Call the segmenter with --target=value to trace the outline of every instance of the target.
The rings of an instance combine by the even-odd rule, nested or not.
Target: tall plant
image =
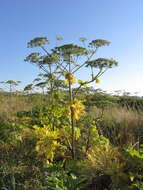
[[[7,80],[8,81],[3,81],[1,82],[2,84],[9,85],[9,90],[11,96],[12,94],[13,88],[17,86],[21,83],[21,81]]]
[[[48,43],[49,45],[49,40],[45,37],[38,37],[28,42],[28,47],[33,48],[39,47],[43,51],[37,52],[33,52],[26,57],[25,61],[36,64],[37,66],[48,74],[50,83],[50,87],[51,97],[53,96],[53,91],[55,80],[61,79],[65,78],[65,82],[68,86],[69,102],[68,101],[69,109],[69,116],[70,114],[69,120],[71,128],[71,149],[72,159],[75,159],[75,143],[76,137],[75,132],[76,122],[84,113],[84,107],[80,100],[77,100],[77,95],[81,88],[86,86],[91,83],[95,81],[97,83],[99,82],[99,78],[109,69],[118,64],[115,60],[111,59],[101,58],[95,59],[95,55],[98,49],[103,46],[108,46],[111,42],[104,40],[100,39],[92,40],[89,44],[85,38],[79,38],[82,44],[81,46],[74,44],[66,44],[61,46],[57,46],[51,49],[46,47]],[[89,80],[78,80],[75,78],[75,74],[80,71],[85,67],[89,69]],[[75,90],[73,92],[73,85],[75,84],[77,85]]]

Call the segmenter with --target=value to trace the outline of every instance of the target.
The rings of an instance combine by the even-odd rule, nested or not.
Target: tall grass
[[[1,96],[0,99],[0,121],[14,121],[16,118],[16,113],[19,111],[26,111],[32,109],[32,107],[36,105],[41,103],[41,99],[37,96],[29,96],[17,95],[19,96],[14,95],[12,96]]]
[[[91,115],[96,118],[97,118],[97,126],[100,132],[101,133],[111,141],[111,143],[117,146],[125,147],[126,146],[133,146],[142,142],[143,138],[142,139],[143,133],[143,112],[140,112],[135,110],[118,107],[112,107],[104,110],[104,114],[101,114],[101,109],[93,108],[90,111]],[[139,141],[139,143],[136,142]]]
[[[110,107],[105,109],[104,111],[96,107],[92,107],[88,110],[91,116],[95,118],[96,119],[97,127],[100,133],[101,133],[110,140],[111,143],[116,146],[120,146],[123,147],[131,145],[132,146],[137,143],[139,146],[138,140],[141,144],[143,140],[143,112],[140,112],[132,109],[128,109],[117,106],[115,107]],[[24,96],[24,95],[2,96],[0,98],[0,121],[14,121],[18,118],[16,118],[16,113],[20,111],[25,111],[30,110],[35,106],[39,104],[43,103],[43,102],[40,95],[36,94],[34,95],[30,95]],[[45,97],[45,101],[44,103],[48,103],[48,97]]]

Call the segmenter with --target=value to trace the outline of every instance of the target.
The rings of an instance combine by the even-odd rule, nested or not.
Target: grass
[[[116,105],[115,107],[111,106],[103,110],[96,107],[92,107],[88,109],[89,115],[94,118],[95,118],[97,127],[99,133],[108,138],[111,144],[105,143],[103,147],[103,141],[101,146],[96,146],[90,148],[86,158],[83,159],[84,162],[79,165],[81,171],[80,175],[85,175],[87,179],[87,185],[94,184],[94,179],[100,179],[102,180],[101,185],[103,187],[103,182],[102,177],[110,177],[113,183],[122,185],[123,180],[123,185],[130,180],[128,177],[129,173],[126,174],[127,171],[124,171],[124,165],[128,170],[128,164],[130,164],[130,159],[127,163],[124,156],[126,151],[122,151],[128,147],[133,146],[137,143],[137,148],[139,148],[139,144],[143,143],[141,138],[143,130],[143,113],[132,109],[123,108]],[[43,174],[41,173],[42,167],[42,158],[40,154],[40,158],[35,151],[35,144],[37,140],[33,134],[33,130],[29,127],[23,125],[19,127],[18,119],[16,113],[20,111],[28,111],[37,105],[42,104],[43,100],[42,96],[36,95],[28,95],[26,96],[22,95],[14,96],[0,96],[0,112],[1,134],[4,136],[1,140],[1,153],[1,165],[7,166],[7,162],[10,168],[20,168],[21,172],[20,174],[15,170],[15,174],[16,182],[20,183],[23,183],[23,179],[25,180],[24,185],[27,187],[24,189],[36,189],[38,186],[38,189],[44,189],[39,179],[43,179]],[[36,177],[30,172],[34,170],[26,169],[30,166],[35,168]],[[3,176],[4,180],[11,180],[8,173],[7,176]],[[32,179],[37,180],[37,183],[34,188]],[[44,96],[45,102],[46,105],[48,102],[48,97]],[[131,164],[132,168],[131,171],[134,170],[134,160]],[[135,163],[135,169],[138,164]],[[97,184],[99,189],[100,184]],[[21,174],[25,172],[24,176]],[[17,179],[18,174],[20,178]],[[119,182],[114,180],[118,180],[120,178]],[[13,169],[9,172],[12,173]],[[81,147],[83,142],[81,141]],[[11,162],[12,159],[15,162]],[[19,182],[18,179],[22,180]],[[20,163],[24,165],[18,164]],[[33,164],[32,166],[29,164]],[[100,174],[104,174],[103,176]],[[138,143],[136,142],[141,141]]]
[[[141,135],[143,131],[143,112],[139,112],[135,110],[118,107],[111,107],[104,110],[104,114],[102,116],[101,111],[101,110],[95,107],[90,110],[91,116],[99,119],[96,119],[97,123],[97,126],[100,132],[111,141],[111,143],[117,146],[122,146],[120,147],[129,146],[133,146],[140,138],[140,143],[143,143],[141,142],[142,140]]]
[[[34,105],[39,103],[39,101],[35,101],[36,97],[20,96],[20,95],[18,96],[2,96],[0,99],[0,121],[15,121],[16,119],[16,113],[19,111],[26,111],[32,109],[32,108]]]
[[[105,136],[110,139],[111,142],[116,145],[122,144],[123,145],[127,144],[128,145],[134,145],[139,137],[141,140],[141,134],[143,131],[143,112],[140,112],[132,109],[128,109],[120,107],[114,106],[115,107],[110,107],[105,109],[102,115],[102,109],[100,109],[95,107],[91,107],[88,111],[92,117],[96,118],[97,126],[100,132]],[[16,121],[16,113],[20,111],[26,111],[30,110],[35,106],[39,104],[43,103],[40,96],[36,95],[26,96],[22,95],[19,95],[15,96],[1,96],[0,99],[0,121]]]

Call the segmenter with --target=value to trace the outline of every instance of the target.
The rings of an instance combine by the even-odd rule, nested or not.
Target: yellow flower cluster
[[[97,77],[95,80],[95,83],[100,83],[100,81]]]
[[[73,73],[66,73],[65,77],[67,80],[66,79],[65,84],[75,84],[76,83],[76,79],[75,78],[72,74]]]
[[[80,100],[75,99],[74,101],[70,106],[70,110],[72,110],[72,111],[71,115],[72,113],[74,117],[76,120],[79,120],[81,116],[85,114],[85,110],[84,112],[85,107],[81,102]]]

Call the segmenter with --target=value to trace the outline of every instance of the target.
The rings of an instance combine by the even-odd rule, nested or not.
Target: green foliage
[[[51,128],[51,126],[45,126],[42,128],[35,126],[34,127],[34,133],[38,140],[36,144],[36,148],[35,148],[39,155],[42,156],[44,161],[47,160],[46,161],[48,165],[49,161],[53,161],[55,156],[56,150],[61,148],[62,150],[62,146],[59,141],[60,141],[60,131],[58,130],[54,130],[54,132]],[[45,160],[44,159],[45,157]]]
[[[65,172],[61,173],[63,172],[58,173],[57,171],[56,173],[52,173],[52,176],[47,177],[48,183],[47,181],[48,189],[51,190],[55,190],[53,189],[62,190],[79,190],[79,188],[77,187],[79,183],[79,179],[73,174],[68,174]]]
[[[141,97],[128,96],[124,96],[124,95],[118,98],[118,104],[123,107],[129,109],[131,109],[139,111],[139,112],[143,110],[143,98]]]
[[[51,105],[39,105],[35,107],[30,111],[22,111],[17,113],[17,115],[20,119],[22,122],[27,123],[31,125],[37,125],[41,126],[48,125],[48,124],[52,126],[54,130],[54,128],[59,127],[63,124],[67,124],[66,117],[65,107],[59,104],[53,104]]]
[[[119,124],[119,115],[121,120],[120,125],[123,125],[123,118],[121,118],[121,110],[118,108],[112,110],[116,117],[107,120],[107,108],[105,111],[103,118],[100,122],[96,123],[97,114],[91,112],[87,113],[78,120],[77,119],[75,130],[75,141],[77,144],[75,151],[76,151],[76,159],[72,165],[71,160],[70,148],[71,140],[71,129],[69,123],[69,117],[63,104],[59,103],[60,104],[47,105],[40,105],[35,107],[30,111],[19,112],[18,115],[19,119],[18,123],[4,122],[0,124],[1,131],[0,162],[1,166],[0,171],[0,183],[1,187],[11,190],[13,188],[25,190],[37,188],[41,190],[46,189],[81,189],[83,185],[86,186],[82,189],[89,189],[90,185],[94,185],[93,183],[94,179],[98,181],[100,177],[107,176],[111,179],[110,189],[130,189],[132,190],[136,188],[141,189],[142,187],[142,174],[143,170],[142,157],[142,149],[139,151],[132,148],[127,148],[125,153],[119,144],[114,144],[109,135],[109,138],[112,143],[119,147],[115,147],[109,143],[109,140],[99,133],[99,125],[103,124],[109,131],[108,126],[114,125],[117,128]],[[59,162],[60,170],[56,167],[53,172],[52,167]],[[134,116],[136,112],[132,112],[134,114],[128,117],[128,120]],[[123,112],[123,115],[132,113],[131,112]],[[45,176],[44,171],[46,170],[49,173]],[[124,139],[130,141],[126,138],[119,139],[123,142]],[[113,116],[111,110],[108,114]],[[33,127],[33,123],[37,125],[37,127]],[[133,119],[129,125],[133,124]],[[131,135],[130,131],[126,132]],[[121,131],[118,132],[121,136]],[[105,186],[108,187],[108,182]],[[25,121],[27,117],[29,120]],[[125,144],[122,148],[126,147]]]
[[[86,175],[89,179],[90,180],[98,175],[104,175],[104,174],[108,175],[112,177],[118,175],[122,170],[124,166],[123,163],[120,163],[120,153],[118,149],[113,147],[110,146],[112,145],[106,144],[100,144],[102,145],[97,145],[89,149],[88,153],[87,154],[87,159],[84,160],[82,164],[83,170],[82,172],[85,173],[85,177]]]
[[[84,178],[82,178],[79,176],[70,171],[66,170],[65,170],[61,167],[57,165],[56,164],[56,168],[55,165],[52,166],[52,167],[47,170],[48,171],[44,173],[48,174],[46,176],[46,183],[49,190],[53,190],[57,189],[58,190],[78,190],[82,189],[83,186],[84,188],[83,181],[84,183]]]
[[[142,113],[138,113],[135,111],[124,109],[117,107],[113,107],[115,108],[110,108],[105,111],[101,119],[99,119],[97,123],[97,127],[104,136],[108,138],[113,145],[121,147],[127,147],[137,142],[139,138],[142,143],[141,133],[142,131]]]
[[[98,108],[105,109],[111,107],[117,107],[118,105],[118,98],[110,95],[103,92],[95,92],[97,91],[93,92],[93,94],[87,96],[86,99],[85,104],[88,106],[93,106],[91,107],[96,106]]]
[[[80,125],[81,134],[81,138],[79,138],[79,140],[80,144],[79,142],[80,152],[81,150],[83,151],[82,153],[82,157],[84,157],[83,153],[84,153],[87,154],[89,150],[90,150],[95,147],[104,145],[108,145],[109,143],[108,139],[106,138],[102,135],[100,135],[98,131],[94,120],[91,116],[87,115],[83,117],[78,123],[79,127]]]
[[[42,172],[40,171],[40,167],[41,163],[36,156],[35,147],[35,143],[36,139],[32,134],[32,130],[24,126],[20,126],[19,124],[3,123],[1,123],[1,131],[0,152],[0,187],[4,189],[13,190],[19,189],[24,190],[28,190],[31,186],[34,190],[34,188],[38,188],[42,190]]]
[[[94,82],[99,83],[99,77],[105,73],[109,69],[118,64],[116,60],[110,59],[101,58],[94,60],[93,56],[95,55],[98,48],[102,46],[109,45],[110,42],[101,39],[93,40],[88,44],[87,48],[81,46],[74,44],[67,44],[60,46],[55,47],[49,50],[45,45],[46,45],[48,41],[46,37],[38,37],[28,42],[28,47],[32,47],[32,48],[37,46],[41,47],[41,51],[46,55],[40,56],[40,53],[32,53],[24,60],[37,65],[48,75],[54,77],[48,77],[50,80],[50,86],[49,90],[51,97],[51,103],[55,102],[54,101],[53,90],[54,90],[55,82],[56,81],[65,77],[66,81],[65,82],[68,87],[68,102],[65,102],[70,105],[68,110],[69,120],[69,125],[71,129],[71,142],[70,147],[71,151],[72,159],[75,159],[76,140],[77,136],[76,131],[77,131],[76,120],[79,119],[83,112],[83,105],[76,98],[79,90],[83,87],[87,88],[87,84]],[[74,93],[72,89],[76,82],[75,73],[85,67],[85,66],[90,67],[91,71],[91,77],[88,81],[80,82]],[[80,41],[85,42],[85,39],[81,38]],[[96,75],[95,73],[95,69],[98,68]]]
[[[103,46],[108,46],[110,42],[100,39],[94,40],[88,43],[86,38],[79,38],[83,45],[70,44],[66,44],[55,47],[51,49],[47,48],[49,41],[46,37],[37,37],[27,43],[29,48],[38,48],[40,52],[33,52],[26,57],[25,61],[33,63],[45,72],[40,73],[33,83],[26,86],[23,90],[30,93],[28,95],[22,94],[24,100],[22,104],[26,103],[31,106],[17,108],[20,99],[16,99],[17,103],[14,111],[11,97],[11,107],[10,112],[13,111],[14,119],[8,120],[0,123],[0,185],[1,189],[12,190],[36,190],[34,189],[43,190],[66,190],[111,189],[125,190],[142,189],[143,169],[143,152],[141,147],[142,137],[141,133],[143,124],[142,113],[135,107],[137,111],[129,109],[134,107],[132,104],[137,98],[122,97],[109,95],[104,92],[95,90],[87,85],[100,82],[100,77],[109,69],[119,64],[113,59],[99,58],[95,59],[95,55],[98,49]],[[76,72],[85,67],[90,68],[89,79],[85,81],[80,79]],[[44,91],[38,93],[32,94],[33,87],[39,87]],[[11,80],[6,82],[10,87],[18,85]],[[128,99],[128,105],[126,110],[121,108],[125,103]],[[56,40],[63,40],[61,36],[56,36]],[[137,105],[143,100],[137,100]],[[2,114],[3,120],[0,121],[6,120]],[[73,88],[75,83],[77,88]],[[0,109],[5,110],[4,106]]]

